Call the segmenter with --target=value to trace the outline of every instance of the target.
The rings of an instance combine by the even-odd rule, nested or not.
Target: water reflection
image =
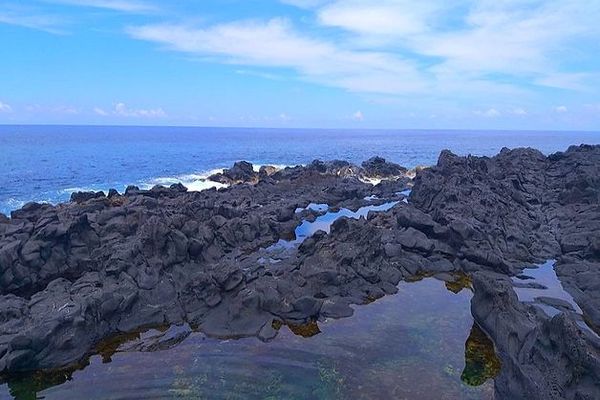
[[[528,268],[523,271],[524,275],[513,278],[513,282],[515,282],[515,291],[520,301],[528,303],[533,303],[540,307],[550,316],[554,316],[563,309],[570,309],[580,314],[583,312],[570,294],[565,291],[554,270],[555,260],[549,260],[544,263],[539,265],[534,268]],[[551,302],[549,299],[561,300],[561,302]]]
[[[578,326],[594,336],[599,337],[598,329],[593,326],[588,320],[580,307],[575,301],[573,297],[565,290],[554,269],[555,260],[549,260],[533,268],[528,268],[523,271],[523,274],[513,278],[514,289],[520,301],[526,303],[531,304],[540,309],[549,317],[553,317],[558,314],[563,312],[570,313],[575,316]]]
[[[263,399],[267,398],[306,399],[378,399],[399,398],[437,400],[442,398],[493,399],[493,379],[500,366],[494,360],[493,345],[474,324],[470,312],[470,281],[458,275],[451,283],[433,278],[422,279],[415,283],[402,282],[396,295],[385,297],[365,306],[356,306],[353,317],[337,320],[314,321],[304,325],[278,325],[279,335],[271,342],[265,343],[253,338],[234,340],[211,339],[199,332],[192,333],[176,346],[153,352],[132,351],[148,334],[135,334],[133,341],[123,344],[117,339],[102,349],[107,351],[102,355],[93,356],[85,369],[50,375],[38,374],[13,380],[0,388],[0,394],[21,400],[42,397],[46,399],[129,399],[133,398],[204,399]],[[113,360],[104,365],[103,360]]]
[[[291,249],[300,244],[318,231],[323,231],[330,234],[331,227],[335,221],[343,217],[356,219],[367,218],[369,212],[384,212],[389,210],[400,202],[395,201],[377,205],[372,205],[364,206],[355,211],[345,208],[343,208],[338,211],[330,211],[317,217],[313,222],[305,219],[295,228],[295,239],[289,241],[281,239],[278,242],[266,249],[267,252],[274,253],[280,252]],[[311,203],[306,209],[322,212],[330,208],[325,204],[319,204]],[[304,209],[297,209],[296,212],[301,211]]]

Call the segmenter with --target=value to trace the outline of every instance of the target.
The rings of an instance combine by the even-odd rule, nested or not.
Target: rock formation
[[[496,381],[497,398],[561,399],[591,399],[600,397],[600,341],[594,333],[600,322],[600,146],[582,146],[546,157],[533,149],[502,150],[496,157],[459,157],[445,150],[434,167],[419,169],[411,182],[406,169],[375,156],[360,167],[344,161],[321,162],[280,170],[265,167],[258,172],[244,161],[210,179],[233,185],[225,189],[190,192],[180,185],[142,190],[131,186],[125,193],[76,193],[70,203],[56,205],[29,204],[0,220],[0,371],[7,373],[69,366],[87,357],[104,338],[149,327],[187,324],[210,335],[222,337],[257,336],[265,341],[275,337],[277,325],[305,326],[322,317],[342,318],[352,314],[351,304],[362,304],[396,292],[399,281],[433,273],[459,273],[473,280],[472,313],[478,325],[494,342],[503,367]],[[587,325],[583,327],[574,312],[566,311],[551,318],[535,307],[518,302],[510,277],[521,274],[523,268],[548,259],[557,259],[556,271],[564,286],[581,308]],[[332,209],[378,205],[392,201],[398,203],[387,212],[370,213],[367,219],[337,219],[328,234],[321,231],[280,253],[276,245],[294,239],[294,230],[303,219],[315,218],[320,212],[306,207],[311,203],[325,203]],[[387,179],[375,186],[364,182],[365,178]],[[408,187],[412,187],[409,202],[401,202]]]

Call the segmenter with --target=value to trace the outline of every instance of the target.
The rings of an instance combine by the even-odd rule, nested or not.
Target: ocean
[[[435,164],[441,150],[448,149],[460,155],[495,155],[503,147],[534,147],[546,154],[566,150],[569,145],[585,143],[592,144],[600,143],[600,132],[494,131],[424,130],[351,130],[155,127],[55,126],[0,126],[0,212],[8,215],[12,211],[31,201],[56,203],[68,200],[74,191],[117,189],[121,191],[130,183],[147,189],[157,184],[169,185],[179,181],[192,190],[200,190],[212,186],[203,179],[217,170],[231,166],[235,161],[246,160],[258,165],[292,165],[305,164],[315,159],[341,159],[359,163],[377,154],[407,167]]]

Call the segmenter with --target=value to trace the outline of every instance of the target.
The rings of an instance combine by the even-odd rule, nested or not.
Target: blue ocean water
[[[308,163],[314,159],[343,159],[358,163],[374,155],[379,155],[408,167],[434,164],[441,150],[449,149],[458,154],[494,155],[503,147],[534,147],[546,153],[564,150],[571,144],[600,143],[600,132],[469,131],[381,130],[256,129],[221,128],[149,127],[44,126],[0,126],[0,212],[7,214],[29,201],[48,202],[54,203],[68,200],[74,190],[106,190],[112,187],[122,191],[129,183],[148,188],[155,184],[169,184],[180,181],[187,186],[200,190],[207,185],[202,179],[216,169],[228,167],[237,160],[247,160],[257,164],[295,165]]]

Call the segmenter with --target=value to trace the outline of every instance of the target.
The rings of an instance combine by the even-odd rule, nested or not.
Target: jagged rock
[[[328,234],[321,232],[276,254],[270,247],[280,240],[294,240],[294,229],[309,212],[294,212],[312,203],[327,203],[331,209],[402,199],[396,194],[412,184],[407,177],[372,186],[358,179],[367,175],[385,177],[407,174],[405,169],[376,157],[359,167],[344,161],[318,162],[276,171],[265,168],[258,172],[246,161],[212,178],[234,186],[225,189],[190,192],[180,185],[143,190],[129,186],[123,196],[115,192],[74,194],[72,202],[55,206],[31,203],[11,213],[11,220],[0,217],[0,373],[68,366],[85,358],[104,338],[150,326],[183,325],[201,326],[205,333],[222,337],[256,336],[266,341],[277,335],[276,322],[307,333],[315,333],[316,320],[322,317],[345,317],[352,314],[351,304],[362,304],[395,292],[399,281],[433,274],[473,276],[472,312],[478,325],[495,341],[503,367],[495,385],[497,398],[566,399],[593,399],[600,393],[597,339],[577,325],[572,310],[565,306],[563,313],[550,319],[517,301],[510,276],[521,275],[524,266],[548,259],[557,259],[556,271],[565,289],[574,297],[591,327],[600,326],[600,179],[600,146],[578,146],[547,157],[532,149],[503,150],[495,157],[460,157],[444,150],[435,166],[417,170],[408,204],[400,202],[386,212],[372,213],[363,219],[338,218]],[[156,347],[178,342],[179,333],[158,340]]]
[[[400,165],[387,161],[381,157],[375,156],[366,161],[361,164],[364,170],[364,175],[370,178],[383,178],[398,177],[402,176],[406,174],[408,170]]]
[[[104,192],[100,191],[98,192],[75,192],[71,194],[71,196],[70,200],[73,202],[81,203],[92,199],[105,197],[105,196]]]
[[[252,164],[246,161],[241,161],[234,163],[232,168],[224,170],[223,173],[218,173],[210,176],[208,179],[217,182],[225,184],[246,183],[256,183],[258,179],[259,174],[255,172]]]

